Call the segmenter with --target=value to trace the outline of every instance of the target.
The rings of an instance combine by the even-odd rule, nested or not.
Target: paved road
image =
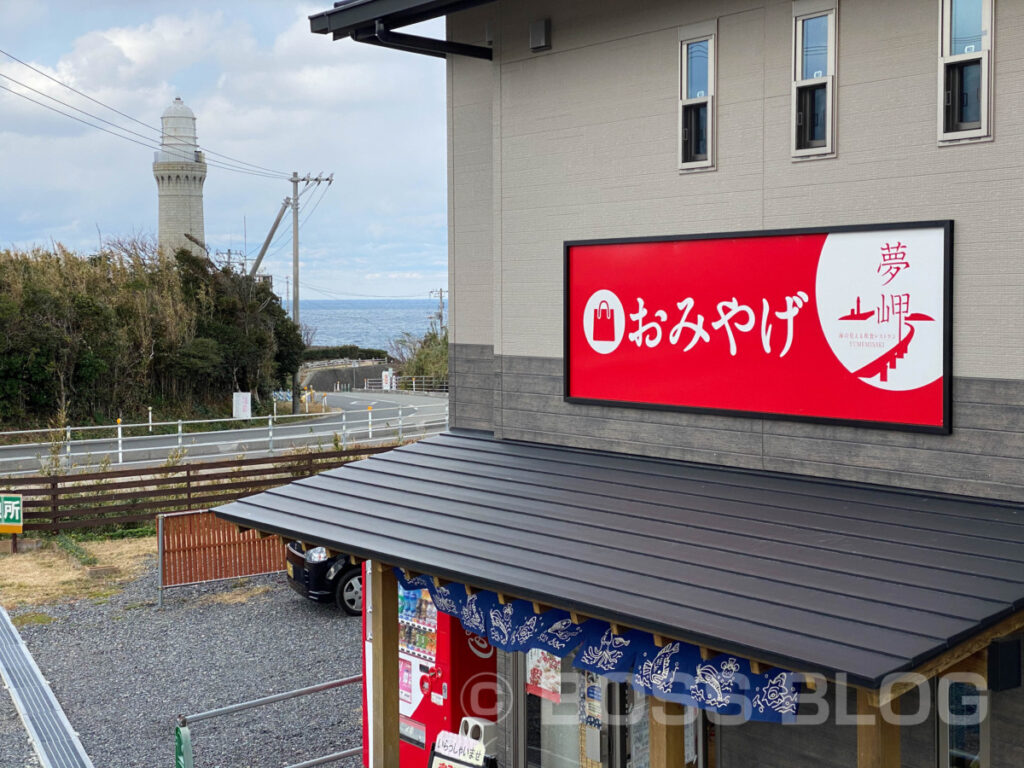
[[[107,457],[112,468],[161,464],[173,453],[184,450],[184,459],[211,459],[261,455],[272,448],[275,453],[293,448],[319,444],[329,449],[336,441],[340,446],[349,447],[355,443],[380,442],[427,431],[436,433],[445,427],[447,398],[443,396],[350,392],[346,393],[326,393],[328,406],[336,412],[321,416],[295,418],[285,414],[279,405],[279,416],[271,428],[265,426],[204,432],[183,433],[180,442],[177,434],[124,437],[118,452],[118,440],[110,438],[71,441],[70,461],[75,467],[97,466]],[[51,447],[47,442],[0,447],[0,474],[35,473],[47,461]],[[69,461],[65,445],[60,445],[60,456],[63,466]]]

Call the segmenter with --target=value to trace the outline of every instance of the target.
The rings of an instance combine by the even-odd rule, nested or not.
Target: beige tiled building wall
[[[1024,491],[1024,3],[1006,0],[994,3],[993,140],[939,147],[937,133],[939,0],[838,0],[835,157],[794,161],[789,153],[793,8],[791,1],[606,0],[500,1],[449,18],[449,38],[477,44],[493,38],[495,62],[452,57],[448,67],[451,306],[455,424],[493,429],[499,436],[603,447],[693,460],[1020,499]],[[954,219],[954,435],[913,435],[845,427],[579,406],[561,402],[563,240],[931,220]],[[677,167],[678,28],[717,17],[716,169],[681,173]],[[552,49],[534,54],[528,47],[529,22],[550,17]]]

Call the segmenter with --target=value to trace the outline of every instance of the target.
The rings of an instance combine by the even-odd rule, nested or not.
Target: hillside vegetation
[[[110,242],[100,253],[82,256],[57,245],[53,250],[0,250],[0,425],[13,426],[43,425],[62,412],[71,423],[103,422],[144,412],[147,405],[183,407],[228,398],[231,391],[251,391],[257,401],[298,369],[304,346],[299,331],[269,287],[184,249],[169,257],[158,255],[150,243],[135,240]]]

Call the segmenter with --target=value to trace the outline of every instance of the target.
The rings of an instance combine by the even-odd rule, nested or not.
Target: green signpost
[[[193,756],[189,731],[187,726],[176,727],[175,738],[175,768],[194,768],[193,763]]]
[[[22,496],[13,494],[0,495],[0,533],[22,534],[23,530]]]

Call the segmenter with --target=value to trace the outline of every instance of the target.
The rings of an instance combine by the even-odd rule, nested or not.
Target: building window
[[[944,679],[939,681],[938,736],[938,768],[990,768],[989,749],[989,739],[988,692],[980,689],[968,682],[956,682]]]
[[[989,137],[990,87],[990,69],[992,34],[992,0],[941,0],[941,53],[939,65],[939,142],[947,142]]]
[[[829,155],[834,152],[835,112],[835,98],[834,83],[836,64],[836,7],[816,5],[805,2],[796,2],[793,7],[794,15],[794,45],[792,99],[792,152],[794,157]]]
[[[679,29],[680,59],[679,119],[679,168],[684,169],[709,168],[714,167],[714,100],[715,78],[715,40],[716,22],[711,22]]]

